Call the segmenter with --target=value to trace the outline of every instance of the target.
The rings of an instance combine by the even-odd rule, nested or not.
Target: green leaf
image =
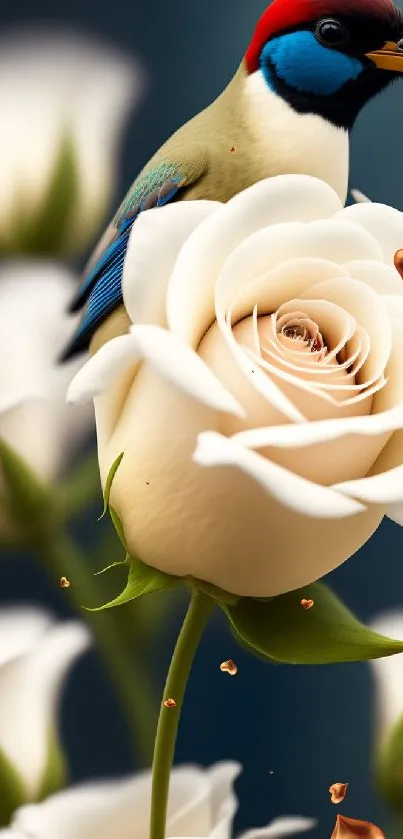
[[[148,566],[136,558],[130,557],[130,569],[127,584],[123,592],[116,598],[102,606],[92,609],[87,609],[87,611],[95,612],[121,605],[145,595],[171,588],[180,582],[180,578],[173,577]]]
[[[55,730],[52,728],[49,734],[48,743],[47,760],[39,791],[36,800],[41,801],[56,792],[65,787],[68,779],[67,763],[63,752],[58,740]]]
[[[315,583],[302,589],[276,597],[266,603],[249,598],[243,598],[234,606],[222,606],[236,634],[257,652],[279,662],[295,664],[319,664],[368,660],[403,652],[403,642],[390,639],[376,633],[359,622],[355,617],[324,583]],[[306,611],[301,605],[302,598],[313,599],[314,606]]]
[[[28,795],[23,781],[15,768],[5,755],[1,749],[0,751],[0,827],[4,827],[8,825],[14,811],[20,806],[28,801]]]
[[[105,516],[108,510],[109,505],[109,501],[112,484],[116,474],[124,455],[124,451],[118,455],[118,456],[113,463],[109,471],[106,482],[104,490],[104,506],[103,511],[101,515],[98,520],[99,521]]]

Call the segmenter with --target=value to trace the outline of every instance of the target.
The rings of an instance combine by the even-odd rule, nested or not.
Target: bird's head
[[[366,102],[383,89],[403,71],[403,14],[390,0],[274,0],[260,19],[245,57],[247,74],[261,73],[268,88],[284,99],[296,111],[301,114],[316,113],[340,128],[350,129],[360,110]]]

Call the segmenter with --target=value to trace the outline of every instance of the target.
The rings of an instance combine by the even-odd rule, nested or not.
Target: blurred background
[[[336,812],[328,793],[329,785],[339,780],[350,784],[343,813],[383,825],[387,817],[370,779],[373,741],[373,704],[371,675],[366,664],[299,667],[266,665],[237,649],[222,618],[217,613],[204,638],[190,682],[179,735],[177,762],[196,762],[206,765],[225,758],[240,760],[245,770],[236,785],[241,804],[236,829],[265,824],[270,818],[284,813],[316,816],[321,822],[313,837],[330,837]],[[213,99],[229,81],[247,45],[256,20],[265,7],[265,0],[205,0],[201,4],[180,0],[157,3],[146,0],[84,0],[36,0],[2,1],[0,12],[0,37],[6,42],[28,27],[61,27],[73,40],[88,37],[130,62],[136,79],[135,101],[119,153],[108,210],[112,211],[140,168],[172,131]],[[97,654],[93,650],[78,662],[63,698],[63,744],[68,751],[73,781],[109,776],[130,771],[134,767],[124,721],[113,687]],[[397,84],[366,108],[353,131],[351,184],[374,199],[403,209],[403,84]],[[355,558],[329,576],[328,582],[361,619],[367,622],[389,607],[403,606],[403,531],[386,520],[368,545]],[[0,604],[33,601],[49,607],[60,617],[72,614],[68,591],[58,589],[32,557],[30,550],[3,550],[0,563]],[[142,662],[152,674],[152,695],[158,697],[186,601],[172,597],[157,615],[155,637],[144,642]],[[102,510],[102,497],[94,489],[92,505],[70,525],[84,555],[92,556],[95,540],[111,546],[113,539],[108,523],[95,523]],[[78,272],[107,217],[106,209],[79,255],[69,256],[69,264]],[[240,668],[234,680],[219,671],[220,661],[233,657]],[[103,123],[108,123],[108,101],[101,88],[93,93],[101,101]],[[110,585],[116,594],[123,578],[118,568]],[[30,128],[28,117],[23,142],[29,154]],[[121,558],[121,549],[114,543],[109,561]],[[90,456],[94,441],[87,439],[87,452]],[[85,64],[76,91],[85,80]],[[155,705],[150,704],[151,718],[155,717]]]

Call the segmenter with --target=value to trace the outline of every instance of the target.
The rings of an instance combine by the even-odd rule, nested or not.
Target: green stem
[[[214,606],[214,601],[205,594],[194,592],[180,633],[174,651],[166,681],[159,717],[154,750],[152,787],[150,839],[165,839],[166,818],[169,789],[170,774],[174,758],[175,747],[180,715],[188,679],[196,651],[209,616]],[[164,702],[169,699],[173,699],[177,707],[165,707]]]
[[[121,707],[128,724],[133,750],[142,766],[150,765],[155,726],[155,716],[153,712],[156,708],[154,692],[145,667],[142,661],[135,657],[123,625],[121,630],[119,617],[113,610],[106,612],[83,612],[82,607],[92,605],[95,599],[98,604],[102,599],[101,590],[89,566],[87,557],[73,541],[64,533],[58,533],[47,540],[43,540],[35,546],[35,553],[53,583],[59,583],[61,576],[65,576],[72,582],[68,592],[75,608],[91,624],[99,652],[118,695]]]

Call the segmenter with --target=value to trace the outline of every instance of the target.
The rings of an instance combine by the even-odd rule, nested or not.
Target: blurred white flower
[[[89,784],[56,794],[40,804],[24,806],[17,811],[10,828],[0,832],[1,837],[12,839],[29,836],[38,839],[116,839],[148,839],[151,786],[151,773],[146,772],[129,779]],[[206,769],[195,766],[183,766],[172,771],[167,826],[167,837],[190,837],[208,839],[230,839],[233,819],[237,808],[237,802],[233,789],[233,783],[241,768],[233,762],[223,762]],[[245,833],[241,839],[278,839],[304,832],[314,827],[316,821],[306,818],[278,818],[265,828]]]
[[[143,73],[136,61],[76,32],[52,29],[37,31],[27,30],[3,33],[0,43],[0,245],[12,252],[38,252],[41,244],[45,251],[55,254],[89,244],[103,220],[116,178],[117,157],[123,130],[133,106],[138,103],[144,87]],[[40,240],[47,230],[36,231],[35,223],[46,211],[52,235],[46,245]]]
[[[0,413],[0,437],[16,451],[39,477],[47,483],[55,480],[93,428],[93,410],[72,408],[66,404],[65,393],[73,372],[79,368],[80,362],[75,361],[68,365],[58,366],[57,357],[71,331],[72,319],[65,311],[78,280],[67,268],[52,262],[9,262],[0,267]]]
[[[57,707],[65,676],[69,667],[77,657],[87,649],[90,643],[90,634],[82,622],[72,620],[57,624],[47,612],[36,608],[10,608],[0,610],[0,749],[17,772],[24,786],[27,800],[33,799],[39,794],[43,781],[49,754],[50,741],[57,723]]]
[[[374,678],[375,687],[376,727],[377,737],[381,744],[388,738],[399,719],[403,717],[403,654],[397,655],[370,661],[370,665]],[[371,628],[387,637],[395,639],[402,638],[403,628],[403,609],[387,611],[375,619],[371,624]]]

